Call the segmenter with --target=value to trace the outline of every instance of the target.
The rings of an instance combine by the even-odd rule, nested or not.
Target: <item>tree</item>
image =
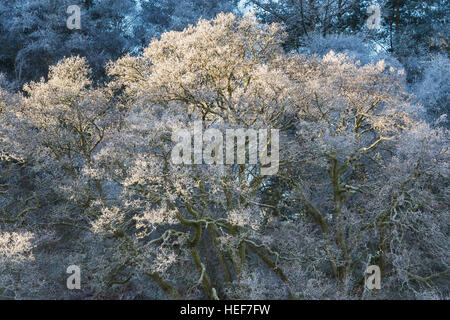
[[[30,80],[37,80],[41,77],[47,75],[48,68],[66,56],[79,55],[86,56],[95,68],[95,75],[101,78],[103,66],[108,60],[117,58],[127,50],[127,45],[124,22],[125,16],[131,13],[133,0],[121,1],[121,10],[117,10],[118,1],[102,1],[90,2],[90,6],[80,6],[82,10],[82,30],[70,30],[65,26],[68,15],[66,11],[69,5],[78,4],[71,1],[53,1],[31,0],[29,1],[10,1],[0,8],[1,26],[6,32],[2,33],[2,42],[8,43],[8,47],[3,47],[0,55],[3,60],[1,72],[7,72],[10,77],[18,81],[20,85]]]
[[[331,33],[344,30],[345,24],[351,13],[356,8],[358,1],[348,0],[342,0],[324,1],[316,0],[312,1],[296,0],[285,0],[281,1],[263,0],[248,0],[247,3],[257,7],[259,15],[265,23],[277,22],[278,23],[285,23],[289,36],[286,43],[287,48],[297,48],[304,44],[299,42],[303,38],[308,39],[315,33],[325,36]]]
[[[97,0],[83,1],[55,1],[37,0],[17,1],[13,0],[0,5],[0,19],[1,41],[6,44],[0,49],[1,68],[0,72],[6,73],[10,79],[18,80],[20,86],[30,80],[37,80],[47,75],[49,67],[65,57],[78,55],[86,58],[93,69],[94,80],[100,81],[104,76],[104,66],[110,60],[115,60],[127,52],[135,52],[146,46],[153,37],[157,37],[163,32],[173,29],[182,29],[188,25],[196,22],[200,17],[211,18],[221,11],[232,11],[235,7],[236,0],[220,1],[196,1],[187,0],[181,3],[173,1]],[[66,26],[66,21],[69,16],[66,11],[70,5],[78,5],[81,9],[81,30],[69,30]]]
[[[200,18],[207,19],[211,19],[221,12],[233,12],[237,10],[238,0],[232,0],[221,1],[215,0],[211,1],[201,0],[191,0],[175,1],[171,0],[157,1],[153,1],[145,0],[140,3],[141,9],[138,15],[138,22],[133,25],[135,34],[141,39],[140,48],[146,47],[153,37],[157,37],[164,32],[172,30],[181,31],[190,24],[195,24]]]
[[[94,176],[106,176],[120,186],[121,194],[114,202],[100,203],[93,209],[104,213],[93,225],[95,233],[114,240],[120,250],[109,253],[102,261],[106,276],[101,283],[107,287],[147,275],[170,297],[274,297],[367,297],[360,284],[366,265],[379,264],[388,285],[386,295],[393,295],[403,281],[409,285],[398,294],[411,297],[419,289],[432,288],[441,295],[439,281],[448,274],[442,242],[448,225],[442,191],[433,189],[433,182],[445,176],[446,132],[432,129],[414,118],[415,106],[410,105],[404,90],[405,83],[402,72],[385,66],[383,61],[362,66],[345,55],[331,53],[321,58],[284,54],[281,48],[283,29],[278,26],[259,26],[249,15],[240,20],[231,15],[220,15],[212,21],[204,21],[182,32],[171,32],[152,42],[141,57],[125,57],[110,65],[109,72],[116,77],[113,87],[122,89],[130,104],[124,131],[111,140],[96,160],[100,168]],[[178,166],[170,162],[170,133],[197,119],[203,120],[206,127],[225,128],[230,125],[251,126],[274,126],[284,131],[282,152],[283,166],[275,177],[263,177],[258,174],[258,166],[244,165],[215,169],[206,165]],[[414,239],[433,249],[430,257]],[[432,237],[423,238],[430,228],[434,230]],[[406,258],[405,249],[415,253]]]
[[[153,41],[140,57],[125,57],[110,65],[110,74],[116,76],[114,87],[122,89],[131,105],[123,130],[110,140],[107,147],[95,158],[100,170],[95,175],[109,178],[120,186],[122,192],[115,202],[101,203],[93,210],[105,212],[93,225],[95,232],[106,237],[112,237],[120,250],[110,253],[103,263],[107,277],[103,284],[108,286],[140,276],[138,270],[156,283],[171,298],[203,296],[212,299],[226,295],[226,290],[243,276],[250,256],[259,257],[257,262],[271,268],[280,282],[290,282],[282,270],[277,268],[271,249],[254,236],[260,220],[259,205],[254,195],[263,181],[258,168],[251,168],[241,165],[224,168],[222,174],[207,166],[185,167],[174,165],[170,159],[172,144],[170,134],[184,123],[197,119],[203,120],[206,127],[221,123],[225,125],[281,125],[283,116],[290,100],[288,84],[283,82],[283,76],[263,64],[274,64],[281,51],[279,46],[281,33],[274,25],[261,27],[251,16],[238,20],[235,16],[222,14],[212,21],[201,20],[198,25],[179,32],[170,32]],[[273,87],[266,86],[269,80]],[[253,174],[255,181],[249,180]]]
[[[299,140],[298,149],[291,148],[294,173],[288,170],[284,179],[291,182],[294,188],[289,191],[290,198],[280,200],[286,211],[292,214],[298,212],[319,229],[321,234],[315,243],[321,243],[321,247],[329,259],[330,269],[342,291],[353,296],[358,289],[358,270],[364,270],[367,265],[377,264],[393,287],[403,280],[414,289],[415,274],[431,274],[429,279],[434,279],[436,275],[445,276],[447,268],[445,264],[433,270],[434,262],[422,264],[410,255],[409,266],[405,257],[399,258],[407,250],[417,256],[427,255],[410,242],[401,236],[413,231],[414,237],[421,237],[424,226],[447,225],[448,221],[439,204],[441,191],[433,189],[430,181],[438,181],[444,173],[441,166],[446,149],[445,143],[446,135],[442,130],[435,131],[425,124],[414,119],[414,107],[409,105],[403,95],[404,80],[394,68],[386,70],[383,61],[360,67],[344,56],[330,53],[319,64],[319,74],[311,73],[311,77],[321,79],[320,88],[316,82],[310,82],[311,88],[306,83],[303,90],[311,94],[305,105],[307,109],[301,115],[297,133]],[[440,227],[433,234],[433,238],[419,240],[429,242],[433,248],[447,232]],[[288,67],[298,80],[304,78],[305,70],[297,63]],[[439,249],[434,252],[433,257],[444,257],[445,253]],[[438,207],[428,207],[429,203],[435,203]],[[400,259],[404,262],[401,266],[396,264]],[[318,175],[324,179],[318,184]],[[429,286],[426,281],[418,285]],[[369,236],[370,232],[375,232],[375,237]]]
[[[18,187],[18,174],[4,174],[4,168],[16,165],[0,161],[0,235],[0,266],[0,286],[8,296],[42,296],[75,297],[62,288],[61,270],[76,261],[90,281],[77,298],[208,298],[296,299],[447,298],[448,293],[448,132],[445,127],[432,127],[419,118],[423,111],[406,92],[405,72],[375,58],[362,62],[342,53],[311,55],[283,51],[286,30],[278,24],[260,24],[252,14],[239,18],[231,14],[220,14],[212,20],[203,20],[181,31],[171,31],[154,40],[137,56],[127,55],[107,64],[108,83],[93,83],[86,59],[78,57],[67,58],[50,68],[49,77],[24,85],[24,94],[13,93],[5,82],[0,93],[0,151],[26,164],[25,176],[31,180],[29,189]],[[280,156],[270,159],[280,169],[271,175],[263,175],[264,161],[249,162],[254,148],[250,134],[243,132],[245,163],[210,164],[207,159],[230,152],[226,148],[202,148],[203,160],[189,164],[173,161],[180,133],[210,130],[219,141],[221,131],[237,129],[279,129],[280,150],[272,138],[262,148]],[[364,272],[369,265],[380,266],[384,289],[373,293],[364,289]],[[14,291],[21,268],[34,267],[29,283],[35,283],[43,273],[49,279],[34,291],[24,284]],[[185,148],[177,155],[194,161],[201,152]]]
[[[450,66],[450,61],[448,57],[442,55],[438,55],[425,64],[422,80],[415,84],[413,91],[415,93],[417,102],[422,103],[427,113],[425,117],[431,122],[437,122],[448,127],[449,123],[448,116],[450,110],[449,103],[450,88],[446,76],[446,70],[448,70]]]

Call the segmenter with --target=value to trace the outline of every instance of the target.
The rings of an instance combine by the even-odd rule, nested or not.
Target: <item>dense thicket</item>
[[[199,18],[211,18],[220,12],[233,10],[234,0],[181,0],[143,1],[131,0],[13,0],[0,3],[0,40],[2,44],[0,51],[0,72],[6,73],[10,79],[19,81],[19,85],[31,80],[38,80],[47,74],[49,66],[57,63],[60,59],[75,55],[86,57],[93,69],[95,79],[101,79],[104,75],[104,67],[107,62],[118,58],[126,52],[136,52],[146,46],[151,39],[168,30],[181,30],[189,24],[195,23]],[[66,27],[66,20],[70,15],[66,11],[70,5],[78,5],[81,9],[81,30],[71,30]]]

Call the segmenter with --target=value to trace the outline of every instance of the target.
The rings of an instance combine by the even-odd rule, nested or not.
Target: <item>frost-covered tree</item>
[[[288,112],[291,92],[287,85],[288,79],[266,64],[275,65],[280,54],[280,33],[276,26],[261,26],[250,16],[239,21],[234,15],[220,15],[212,21],[201,20],[197,26],[179,32],[165,33],[160,40],[154,40],[139,58],[125,57],[110,65],[110,74],[116,77],[114,87],[122,89],[130,111],[124,121],[124,129],[111,138],[95,159],[99,167],[90,173],[95,177],[106,177],[118,185],[120,193],[115,201],[99,203],[93,208],[103,211],[100,219],[93,223],[93,230],[104,237],[112,237],[120,250],[110,251],[101,263],[107,271],[104,286],[135,278],[154,280],[169,297],[206,297],[211,299],[225,296],[227,288],[233,288],[242,276],[252,257],[257,263],[273,269],[275,281],[290,282],[282,270],[275,267],[276,263],[270,249],[257,235],[262,216],[256,193],[263,180],[257,168],[250,168],[243,165],[219,168],[203,165],[185,167],[173,164],[170,157],[173,144],[170,138],[173,131],[194,120],[203,120],[206,127],[238,125],[245,126],[282,125],[286,121],[283,114]]]
[[[284,24],[289,35],[285,44],[289,48],[296,48],[302,45],[302,39],[308,39],[315,33],[325,36],[335,32],[344,30],[346,25],[350,25],[349,20],[353,12],[358,6],[359,1],[349,0],[334,0],[330,1],[314,0],[283,0],[279,1],[271,0],[247,0],[246,2],[257,9],[258,14],[265,23],[270,23],[275,22]]]
[[[139,44],[142,48],[147,46],[153,37],[156,37],[167,31],[173,30],[180,31],[190,24],[195,24],[200,18],[207,19],[211,19],[221,12],[237,12],[238,0],[184,0],[180,1],[168,0],[155,1],[149,0],[140,1],[141,10],[138,11],[137,18],[133,23],[134,36],[141,40]]]
[[[203,20],[181,31],[171,31],[154,40],[138,56],[126,55],[107,64],[108,83],[94,85],[86,59],[72,56],[51,67],[48,78],[25,85],[23,95],[12,93],[5,82],[0,93],[0,139],[4,153],[19,160],[19,164],[0,162],[0,204],[0,290],[9,297],[74,297],[63,288],[65,267],[78,263],[86,279],[78,298],[265,299],[293,298],[297,299],[448,298],[449,257],[448,252],[448,130],[431,127],[420,120],[421,106],[414,104],[406,92],[404,72],[376,57],[364,62],[342,53],[331,52],[315,55],[284,52],[285,29],[278,24],[260,24],[252,14],[239,18],[231,14],[220,14],[213,20]],[[280,130],[279,170],[271,176],[261,174],[264,163],[222,165],[173,163],[174,133],[184,129],[191,132],[195,121],[202,121],[202,128],[222,132],[232,128]],[[382,270],[383,290],[373,293],[364,288],[365,267],[376,264]],[[3,174],[5,168],[24,164],[32,174],[29,189],[16,187],[19,175]],[[17,281],[22,269],[33,265],[32,280],[40,286],[30,288]],[[220,148],[208,150],[206,145],[203,153],[212,157],[220,153]]]
[[[30,297],[41,294],[44,286],[35,275],[38,270],[38,266],[35,262],[36,257],[33,250],[46,240],[52,238],[52,230],[39,230],[30,218],[39,209],[39,199],[34,189],[29,168],[18,147],[14,140],[14,130],[13,125],[17,123],[14,113],[20,100],[18,95],[10,92],[11,86],[1,77],[0,82],[0,217],[0,299],[18,299]]]
[[[94,209],[103,213],[92,225],[94,232],[117,243],[116,247],[99,261],[106,276],[99,284],[105,288],[138,279],[142,287],[146,276],[171,298],[283,297],[316,298],[369,297],[361,283],[366,265],[380,264],[387,289],[380,296],[417,297],[426,289],[441,297],[448,294],[440,281],[448,274],[448,258],[444,243],[447,238],[448,217],[445,203],[446,191],[433,189],[434,182],[446,176],[446,132],[432,129],[415,118],[416,107],[410,105],[404,91],[404,74],[381,61],[362,66],[347,56],[330,53],[322,58],[285,55],[281,48],[283,30],[277,26],[259,26],[250,15],[240,20],[231,15],[220,15],[212,21],[204,21],[182,32],[171,32],[152,42],[140,57],[125,57],[110,65],[110,74],[116,77],[113,85],[124,93],[123,101],[130,103],[124,129],[111,139],[95,159],[100,168],[91,172],[93,177],[106,177],[115,182],[118,196],[114,201],[95,203]],[[276,177],[262,177],[255,166],[244,165],[218,168],[205,165],[180,166],[171,163],[171,132],[197,119],[203,120],[206,127],[224,128],[228,125],[253,126],[273,126],[283,131],[280,173]],[[420,249],[426,242],[432,253]],[[397,293],[403,283],[405,289]]]
[[[280,198],[280,203],[289,214],[299,214],[317,226],[321,234],[315,243],[323,249],[319,266],[325,256],[329,257],[330,268],[343,292],[352,295],[361,288],[357,284],[361,279],[360,270],[364,270],[367,265],[376,264],[380,266],[386,282],[384,297],[395,294],[395,287],[404,281],[409,286],[408,290],[399,293],[398,297],[411,294],[419,287],[432,287],[428,282],[423,280],[448,275],[448,261],[442,264],[437,261],[447,261],[447,254],[439,244],[447,235],[448,218],[445,204],[440,200],[447,197],[445,190],[433,188],[433,183],[446,176],[447,133],[441,130],[433,130],[427,125],[418,121],[415,107],[409,105],[403,94],[404,81],[401,73],[392,68],[386,70],[383,61],[361,67],[342,55],[328,54],[319,63],[319,74],[311,73],[313,78],[322,79],[306,83],[304,91],[311,94],[297,124],[298,146],[290,148],[294,172],[289,169],[285,177],[294,187],[289,193],[290,197]],[[433,249],[432,259],[424,263],[426,253],[417,248],[417,243],[411,239],[419,239]],[[304,78],[304,69],[299,69],[296,78]],[[431,233],[433,228],[433,235],[424,239],[422,235]],[[317,183],[319,175],[323,180]],[[311,260],[304,267],[311,266]],[[423,228],[431,228],[428,233]],[[408,259],[403,256],[408,253]]]
[[[114,60],[127,52],[134,52],[147,45],[153,37],[157,37],[163,32],[174,29],[181,30],[189,24],[196,23],[199,18],[211,18],[222,11],[229,12],[237,7],[235,0],[219,1],[189,0],[181,1],[94,0],[90,1],[74,0],[30,0],[22,1],[12,0],[0,4],[0,41],[5,44],[0,49],[1,72],[7,73],[10,78],[17,80],[21,84],[47,75],[49,66],[53,65],[63,58],[78,55],[86,57],[93,71],[94,80],[103,79],[105,64],[110,60]],[[81,29],[69,30],[65,23],[70,16],[67,12],[67,7],[77,4],[81,10]]]
[[[42,79],[38,82],[32,82],[23,86],[26,96],[23,101],[24,105],[23,112],[27,117],[32,127],[37,129],[37,134],[33,138],[33,145],[44,148],[49,155],[60,162],[70,172],[74,173],[85,165],[91,163],[92,154],[105,136],[105,131],[114,124],[114,117],[113,106],[110,102],[110,97],[105,90],[93,88],[89,69],[84,58],[74,57],[63,60],[50,68],[48,81]]]
[[[9,1],[0,7],[0,27],[3,31],[1,41],[9,45],[1,47],[2,72],[6,72],[21,83],[31,80],[37,80],[42,76],[46,76],[49,66],[57,63],[60,59],[74,55],[80,55],[88,58],[93,67],[96,76],[100,78],[105,63],[111,59],[115,59],[125,52],[129,46],[125,32],[125,16],[132,13],[134,1],[91,1],[87,2],[81,1],[54,1],[29,0],[25,1]],[[70,5],[79,5],[81,9],[81,30],[69,30],[65,24],[69,16],[66,11]]]
[[[424,107],[427,113],[427,118],[433,122],[437,120],[440,124],[448,127],[449,123],[448,117],[450,112],[450,90],[448,72],[450,68],[450,59],[447,57],[442,55],[438,55],[426,63],[423,73],[423,79],[413,87],[413,91],[417,99]]]

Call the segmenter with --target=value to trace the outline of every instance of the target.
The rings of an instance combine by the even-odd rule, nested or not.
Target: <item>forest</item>
[[[12,0],[0,1],[0,300],[173,300],[290,300],[450,300],[450,191],[449,184],[450,5],[448,0]],[[368,268],[379,274],[377,286],[368,285]]]

